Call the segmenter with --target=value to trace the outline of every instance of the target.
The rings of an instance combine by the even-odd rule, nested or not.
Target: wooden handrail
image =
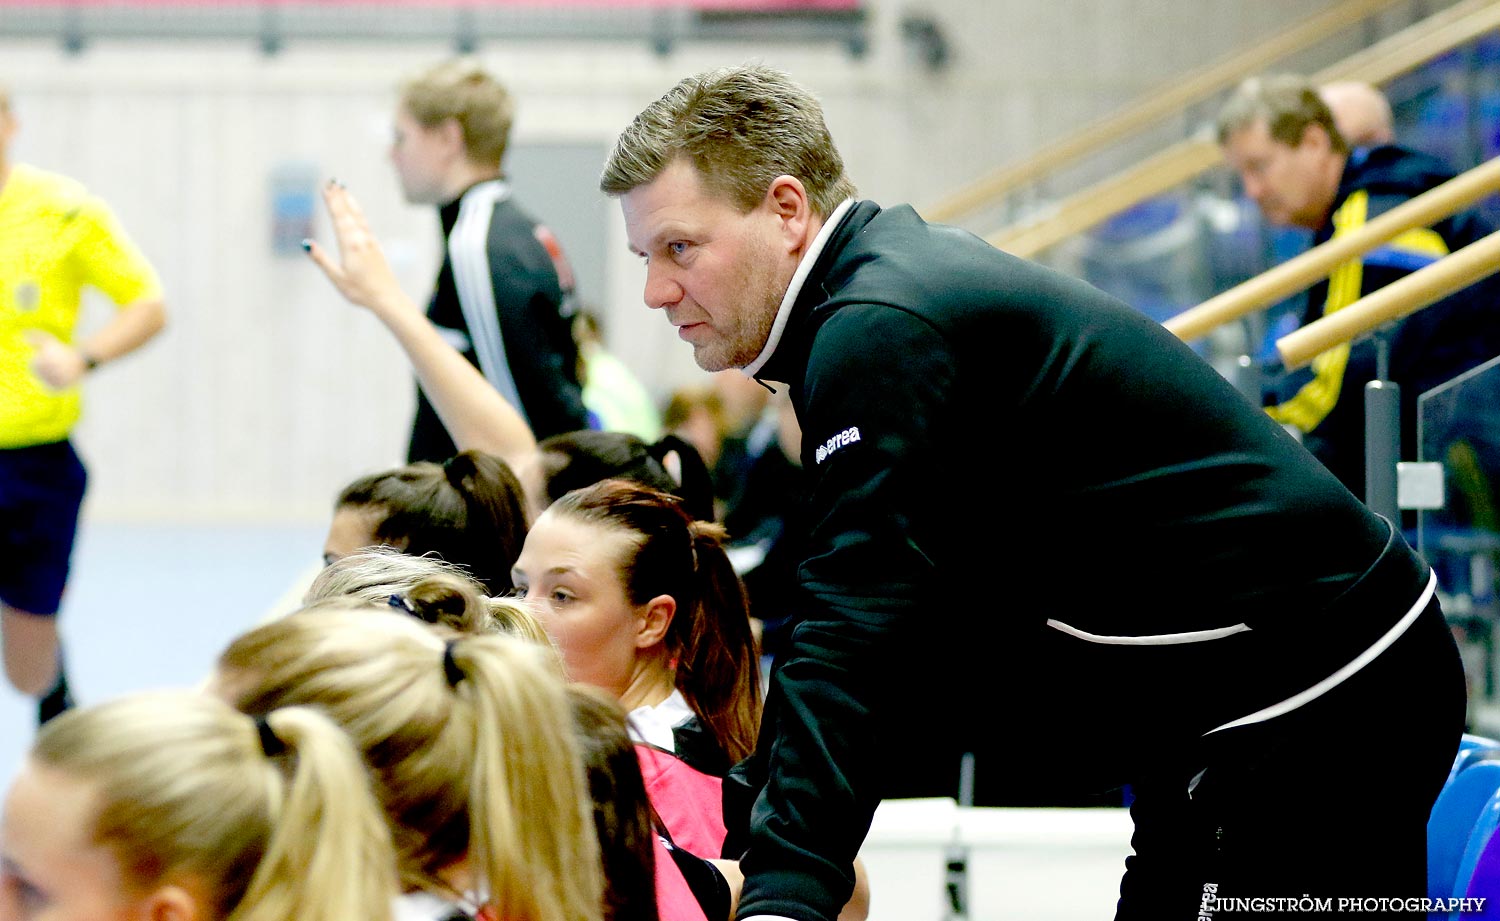
[[[1500,270],[1500,231],[1496,231],[1440,260],[1386,286],[1335,312],[1276,340],[1276,348],[1285,367],[1290,371],[1304,366],[1319,354],[1341,343],[1349,341],[1384,324],[1409,315]]]
[[[1372,249],[1410,229],[1429,226],[1500,189],[1500,156],[1468,171],[1380,215],[1347,234],[1321,244],[1164,322],[1167,329],[1189,343],[1222,325],[1265,308],[1329,276],[1337,266]]]
[[[1096,121],[1072,135],[1045,146],[1021,162],[999,168],[922,212],[926,220],[947,223],[984,205],[1011,190],[1078,158],[1137,132],[1233,84],[1272,63],[1334,35],[1358,21],[1395,4],[1396,0],[1349,0],[1307,19],[1297,26],[1229,58],[1171,81],[1170,85],[1152,90],[1140,101],[1118,113]]]
[[[1345,80],[1381,84],[1412,70],[1463,43],[1500,27],[1500,5],[1490,0],[1467,0],[1432,16],[1385,40],[1355,53],[1309,78],[1316,84]],[[1404,35],[1409,37],[1403,41],[1393,41]]]
[[[1175,146],[1114,177],[1060,203],[1053,215],[1022,225],[1006,228],[986,238],[991,244],[1016,256],[1029,258],[1076,233],[1075,224],[1081,220],[1097,223],[1144,199],[1165,192],[1198,174],[1223,157],[1215,142],[1200,140]]]
[[[1464,0],[1309,78],[1317,84],[1344,79],[1362,79],[1373,84],[1385,83],[1463,42],[1500,27],[1500,4],[1492,0]],[[1106,209],[1094,200],[1119,181],[1114,178],[1069,197],[1042,218],[1027,219],[999,230],[990,238],[1012,240],[1028,237],[1032,228],[1047,224],[1051,229],[1037,238],[1039,245],[1027,244],[1025,252],[1009,251],[1030,258],[1048,247],[1117,215],[1164,188],[1138,167],[1125,171],[1143,192],[1138,197],[1114,196]],[[1178,156],[1194,159],[1188,150],[1204,143],[1199,139],[1191,139],[1169,146],[1148,163],[1175,163]],[[1222,162],[1222,152],[1216,148],[1211,159],[1205,159],[1196,172],[1181,177],[1183,183]]]

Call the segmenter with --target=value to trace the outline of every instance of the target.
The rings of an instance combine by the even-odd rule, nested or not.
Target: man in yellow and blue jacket
[[[1377,216],[1453,178],[1454,172],[1432,156],[1392,144],[1351,148],[1324,99],[1313,85],[1301,77],[1281,75],[1245,81],[1228,100],[1218,116],[1219,139],[1228,161],[1240,175],[1246,192],[1272,224],[1296,226],[1314,231],[1313,246],[1353,232]],[[1390,335],[1390,379],[1401,386],[1402,460],[1417,459],[1417,399],[1422,393],[1500,354],[1500,278],[1492,276],[1396,323]],[[1308,367],[1273,380],[1265,394],[1272,418],[1303,433],[1304,444],[1358,496],[1364,496],[1364,384],[1377,376],[1375,342],[1365,339],[1320,353]],[[1324,317],[1488,234],[1494,229],[1475,211],[1461,211],[1428,228],[1414,228],[1334,270],[1330,277],[1309,289],[1302,324]]]

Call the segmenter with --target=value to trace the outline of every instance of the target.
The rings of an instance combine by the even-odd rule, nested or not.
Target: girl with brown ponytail
[[[540,497],[532,497],[538,512],[570,491],[609,479],[624,479],[681,497],[685,511],[697,520],[716,521],[713,476],[695,446],[677,436],[669,434],[649,443],[630,433],[615,431],[580,430],[555,435],[544,439],[537,444],[537,460],[541,469]]]
[[[504,459],[472,449],[460,453],[442,463],[418,462],[359,478],[343,488],[335,503],[335,512],[325,544],[324,561],[327,565],[361,548],[380,545],[391,546],[414,557],[430,554],[462,567],[494,596],[511,588],[510,568],[523,543],[528,520],[525,495],[517,478]]]
[[[758,664],[743,590],[722,547],[723,528],[689,518],[676,497],[622,480],[609,480],[566,494],[539,517],[530,532],[513,576],[558,646],[572,679],[612,693],[630,712],[628,724],[659,834],[669,842],[656,855],[658,892],[663,918],[691,918],[699,908],[709,921],[732,917],[742,880],[735,861],[717,860],[724,838],[719,776],[754,748],[760,708]],[[863,921],[869,911],[869,886],[862,864],[856,861],[856,892],[839,917],[845,921]],[[610,719],[580,716],[580,731],[595,736],[593,748],[607,751]],[[621,777],[632,773],[615,760],[612,772]]]
[[[564,495],[536,520],[512,574],[518,592],[523,590],[561,651],[570,678],[609,690],[631,711],[632,723],[644,741],[675,754],[700,771],[719,777],[754,748],[760,713],[758,662],[744,591],[723,548],[724,532],[719,525],[690,518],[677,497],[621,480],[609,480]]]

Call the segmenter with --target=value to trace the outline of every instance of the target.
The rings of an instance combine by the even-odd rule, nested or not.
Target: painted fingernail
[[[301,242],[301,247],[304,251],[310,253],[312,246],[311,240],[307,239],[303,239]]]

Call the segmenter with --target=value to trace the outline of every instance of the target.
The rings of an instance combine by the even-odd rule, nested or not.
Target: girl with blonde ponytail
[[[7,796],[0,840],[0,918],[150,918],[165,921],[389,921],[396,884],[392,843],[362,762],[347,736],[325,717],[305,708],[277,709],[260,723],[207,696],[185,692],[154,692],[129,696],[61,715],[42,730]]]
[[[550,640],[530,609],[512,597],[486,597],[484,587],[465,573],[463,569],[433,556],[411,556],[386,545],[360,549],[326,566],[313,580],[302,599],[303,604],[346,596],[376,605],[392,603],[423,621],[467,633],[499,632],[550,645]]]
[[[481,916],[509,921],[600,921],[603,899],[602,873],[590,797],[557,658],[550,649],[511,636],[462,634],[422,622],[388,604],[372,606],[346,598],[318,603],[241,635],[221,656],[214,688],[238,709],[254,715],[297,703],[319,707],[346,729],[366,758],[394,837],[403,894],[397,905],[398,918],[444,919]]]

